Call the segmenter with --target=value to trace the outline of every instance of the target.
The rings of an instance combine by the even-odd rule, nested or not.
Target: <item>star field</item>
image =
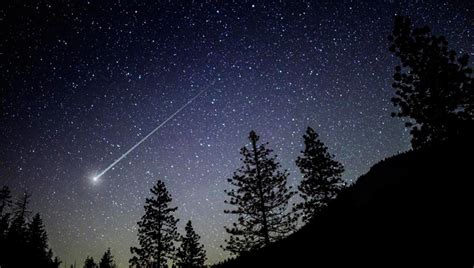
[[[143,214],[144,201],[158,178],[164,181],[178,209],[179,231],[183,233],[185,222],[190,218],[206,249],[209,264],[222,260],[229,255],[219,248],[226,236],[223,226],[231,223],[232,219],[223,213],[227,180],[240,164],[239,149],[246,144],[249,131],[254,129],[274,150],[283,166],[290,171],[290,183],[296,186],[301,176],[294,162],[303,145],[302,136],[307,126],[313,126],[330,150],[345,167],[344,179],[350,183],[381,159],[410,148],[408,132],[399,119],[390,118],[393,69],[397,62],[388,50],[387,36],[391,33],[394,14],[409,15],[417,26],[429,24],[435,33],[446,36],[452,48],[473,56],[472,11],[467,4],[429,1],[280,1],[276,2],[224,1],[151,1],[137,4],[124,1],[20,1],[9,1],[2,4],[1,72],[0,185],[7,185],[17,194],[26,189],[32,193],[31,209],[43,215],[53,251],[68,265],[76,262],[81,265],[88,254],[98,259],[109,246],[120,268],[128,265],[130,246],[137,245],[136,223]],[[95,183],[90,179],[113,162],[191,98],[212,83],[214,85]]]

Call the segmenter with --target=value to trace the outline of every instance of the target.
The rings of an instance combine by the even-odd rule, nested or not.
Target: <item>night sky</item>
[[[417,26],[429,24],[436,34],[444,34],[455,50],[473,55],[472,11],[466,2],[444,3],[440,1],[343,1],[285,1],[271,3],[240,1],[182,1],[174,0],[135,4],[130,1],[75,1],[2,1],[0,14],[2,31],[0,41],[1,76],[0,185],[8,185],[16,196],[26,189],[32,193],[31,210],[43,216],[53,250],[67,266],[75,261],[81,265],[88,254],[98,259],[109,246],[120,267],[128,266],[129,247],[137,244],[136,223],[143,214],[144,201],[158,178],[164,181],[178,209],[179,231],[183,234],[185,221],[191,219],[207,250],[209,263],[220,261],[229,255],[220,248],[226,236],[223,226],[232,223],[232,218],[224,213],[225,190],[231,185],[226,181],[240,164],[239,149],[246,144],[249,131],[253,129],[274,149],[281,163],[290,173],[290,184],[297,186],[301,176],[294,162],[303,145],[302,136],[307,126],[313,126],[330,150],[345,167],[344,180],[353,181],[379,160],[410,148],[410,136],[400,120],[391,118],[392,77],[397,60],[388,51],[388,39],[395,14],[409,15]],[[114,161],[205,87],[210,88],[95,183],[90,179]],[[342,245],[340,251],[350,250]]]

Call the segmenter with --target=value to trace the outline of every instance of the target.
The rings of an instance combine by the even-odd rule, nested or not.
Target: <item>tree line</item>
[[[151,188],[152,197],[146,198],[145,205],[145,212],[138,224],[138,237],[139,247],[131,247],[131,252],[133,257],[129,260],[131,267],[168,267],[168,261],[174,261],[173,267],[203,267],[206,260],[206,253],[203,245],[199,243],[200,237],[194,230],[190,219],[186,224],[184,237],[177,232],[177,225],[178,219],[175,218],[174,213],[178,208],[170,205],[172,199],[163,182],[158,180],[155,186]],[[181,244],[178,249],[175,244],[177,242]]]
[[[309,127],[303,137],[305,147],[295,162],[303,176],[297,190],[303,202],[294,204],[290,209],[289,200],[298,193],[287,185],[288,171],[283,170],[272,150],[268,148],[268,143],[259,143],[260,138],[255,131],[250,131],[248,138],[251,143],[240,150],[242,164],[228,180],[232,188],[225,193],[229,196],[225,202],[233,208],[223,211],[236,216],[237,220],[230,226],[225,226],[226,231],[230,236],[223,248],[235,255],[261,248],[281,239],[295,231],[297,221],[300,217],[305,224],[316,215],[322,212],[345,186],[341,178],[344,168],[329,152],[314,129]],[[418,149],[439,144],[463,136],[472,137],[474,126],[474,94],[472,88],[472,70],[469,66],[469,58],[467,54],[458,57],[455,51],[448,48],[448,43],[444,37],[432,35],[429,27],[413,28],[408,17],[396,16],[393,33],[389,37],[390,45],[389,49],[400,61],[400,65],[395,67],[394,82],[395,96],[391,100],[395,107],[400,109],[391,116],[405,118],[405,127],[410,128],[412,148]],[[139,238],[140,248],[131,247],[131,252],[135,255],[130,261],[131,265],[137,267],[167,267],[167,262],[176,258],[173,242],[177,240],[176,229],[177,220],[171,215],[178,209],[167,207],[171,199],[162,181],[158,181],[152,192],[155,198],[147,199],[145,214],[139,223]],[[177,267],[202,267],[203,262],[195,265],[188,261],[179,263]],[[189,251],[188,259],[194,259],[193,254]]]
[[[254,130],[249,133],[249,144],[240,150],[242,164],[227,181],[232,186],[226,192],[228,198],[225,202],[230,206],[224,213],[236,216],[236,221],[230,226],[224,227],[229,236],[222,247],[235,256],[264,247],[287,236],[296,230],[298,219],[306,223],[323,211],[345,186],[341,177],[344,170],[342,164],[335,160],[314,129],[309,126],[303,136],[304,148],[295,161],[302,174],[302,179],[296,191],[287,185],[288,171],[283,169],[267,143],[261,143],[260,138]],[[391,116],[404,118],[406,126],[412,135],[412,147],[416,150],[462,136],[472,137],[474,127],[474,96],[472,88],[473,80],[468,55],[457,56],[455,51],[449,49],[445,37],[432,35],[428,27],[412,28],[411,21],[405,17],[396,17],[393,31],[389,38],[391,51],[402,63],[395,67],[393,87],[396,91],[392,103],[400,109]],[[164,183],[158,180],[151,190],[151,196],[145,201],[145,213],[138,222],[138,247],[131,247],[132,257],[129,262],[132,267],[168,267],[169,262],[175,267],[205,267],[206,253],[198,235],[194,230],[191,220],[187,222],[184,235],[180,235],[177,230],[178,219],[174,215],[178,207],[171,207],[172,198]],[[32,263],[41,267],[59,267],[60,261],[53,254],[47,243],[47,235],[39,213],[29,220],[27,207],[30,195],[26,193],[13,203],[8,187],[3,187],[0,193],[0,252],[6,254],[0,260],[0,267],[32,267]],[[99,267],[115,267],[109,248],[102,258]],[[98,267],[92,257],[87,257],[84,267]],[[291,205],[289,200],[298,194],[302,201]],[[30,258],[20,258],[19,254]]]
[[[61,263],[58,257],[54,257],[51,249],[48,245],[48,238],[43,221],[39,213],[37,213],[30,219],[31,212],[28,207],[31,195],[26,192],[20,197],[13,200],[10,189],[4,185],[0,191],[0,252],[2,255],[0,259],[0,267],[35,267],[58,268]]]
[[[298,188],[303,201],[290,207],[289,200],[298,193],[287,186],[288,170],[283,170],[272,150],[268,148],[268,143],[260,143],[260,138],[255,131],[251,131],[248,137],[250,144],[241,148],[242,164],[228,181],[232,187],[227,193],[229,199],[225,201],[233,208],[223,212],[237,215],[237,220],[232,226],[224,228],[230,236],[223,248],[235,255],[260,248],[285,237],[296,230],[297,220],[301,217],[303,222],[307,222],[316,214],[322,211],[328,204],[343,189],[345,185],[341,177],[344,170],[343,166],[330,154],[314,129],[309,127],[303,137],[305,148],[295,162],[304,176]],[[145,206],[145,213],[139,222],[138,237],[139,247],[132,247],[130,252],[134,255],[130,260],[131,267],[168,267],[168,263],[172,262],[174,267],[203,267],[206,259],[205,250],[199,241],[200,237],[193,229],[191,221],[186,224],[186,236],[179,236],[176,225],[178,221],[174,214],[178,208],[170,205],[172,199],[163,182],[159,180],[151,189],[152,196],[146,199]],[[176,243],[181,243],[180,247],[176,248]]]
[[[31,218],[31,212],[28,207],[30,202],[31,194],[25,191],[20,197],[14,199],[8,186],[3,186],[0,191],[0,267],[10,268],[25,267],[59,268],[61,264],[60,259],[54,255],[52,250],[48,245],[48,236],[42,219],[39,213],[34,214]],[[109,248],[104,254],[99,263],[97,265],[92,257],[87,257],[83,266],[85,268],[117,268]],[[76,266],[71,265],[71,268]]]
[[[93,257],[89,256],[86,257],[83,267],[86,268],[115,268],[117,267],[115,263],[113,255],[111,254],[110,247],[102,256],[98,265],[95,261]],[[70,268],[75,268],[72,264]]]

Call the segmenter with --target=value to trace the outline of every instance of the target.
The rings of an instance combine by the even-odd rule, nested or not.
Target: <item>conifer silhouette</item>
[[[110,247],[103,255],[99,263],[99,268],[116,268],[116,265],[113,259],[113,255],[111,254]]]
[[[0,191],[0,216],[3,216],[5,212],[6,209],[9,208],[12,202],[11,199],[11,193],[8,187],[4,185]]]
[[[311,218],[327,206],[328,202],[336,196],[344,186],[341,176],[344,170],[343,165],[334,160],[334,156],[329,153],[327,148],[319,139],[319,135],[310,127],[308,127],[304,136],[303,135],[305,147],[301,152],[303,156],[298,156],[296,163],[303,175],[303,179],[298,187],[299,195],[303,198],[303,202],[295,205],[295,210],[302,211],[302,218],[304,222],[308,222]]]
[[[243,164],[228,181],[235,187],[226,192],[231,199],[225,201],[236,208],[224,211],[225,213],[237,215],[237,221],[230,227],[225,227],[225,230],[230,234],[230,238],[226,241],[227,245],[223,248],[229,251],[233,254],[238,254],[265,246],[286,236],[295,228],[296,218],[291,212],[287,212],[288,201],[295,194],[287,184],[287,180],[288,174],[287,170],[280,171],[280,165],[272,154],[272,150],[267,148],[268,143],[258,145],[259,137],[253,130],[249,135],[250,144],[249,148],[244,146],[241,150]]]
[[[33,267],[58,268],[61,262],[57,257],[53,257],[53,253],[48,244],[48,237],[41,216],[37,213],[30,221],[29,216],[30,212],[28,206],[31,194],[25,192],[21,198],[17,199],[11,207],[11,196],[8,187],[3,187],[0,191],[1,220],[0,245],[0,267],[4,268],[23,267]]]
[[[28,227],[27,237],[28,241],[28,250],[30,253],[29,259],[35,261],[30,264],[40,267],[47,267],[52,261],[52,257],[48,247],[48,239],[46,231],[42,219],[38,213],[34,215],[34,216]]]
[[[393,32],[389,39],[391,43],[390,50],[402,62],[395,69],[393,88],[396,89],[396,96],[391,99],[394,104],[400,108],[399,112],[392,113],[392,116],[409,118],[405,123],[406,127],[410,127],[412,136],[412,147],[419,148],[434,143],[442,142],[449,138],[461,135],[467,130],[472,130],[474,122],[474,98],[472,70],[469,66],[469,58],[467,54],[457,57],[456,52],[448,49],[448,43],[445,37],[432,35],[429,26],[413,29],[409,18],[398,16],[395,20]]]
[[[162,181],[158,181],[156,185],[151,190],[153,196],[146,199],[145,212],[138,224],[138,237],[140,248],[132,247],[130,252],[135,255],[130,259],[131,266],[142,267],[167,267],[167,260],[174,257],[175,249],[174,242],[179,239],[176,225],[178,221],[173,214],[177,209],[177,207],[169,207],[172,199],[165,186]]]
[[[91,257],[87,256],[83,267],[86,268],[97,268],[97,265],[94,260],[93,257]]]
[[[197,268],[204,267],[204,263],[206,259],[206,253],[204,249],[204,246],[199,243],[200,237],[194,230],[191,221],[188,221],[186,225],[185,230],[186,234],[181,239],[181,245],[176,255],[177,259],[177,267],[182,268]]]
[[[0,191],[0,252],[6,252],[7,234],[9,226],[10,217],[10,213],[6,210],[10,208],[12,202],[11,197],[12,199],[11,194],[9,189],[7,186],[3,186],[1,190]],[[2,265],[4,261],[0,260],[0,265]]]
[[[30,212],[28,209],[28,206],[30,198],[30,193],[24,192],[23,196],[17,199],[14,203],[12,214],[12,218],[9,224],[6,239],[6,252],[5,256],[7,256],[4,265],[6,267],[10,267],[27,266],[28,259],[24,258],[16,258],[21,253],[19,252],[26,253],[28,252],[27,242],[28,238],[27,230],[28,232],[27,218]]]

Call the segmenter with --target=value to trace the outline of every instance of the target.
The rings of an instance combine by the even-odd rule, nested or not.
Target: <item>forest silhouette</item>
[[[412,28],[410,18],[398,16],[395,20],[393,32],[389,39],[391,43],[389,50],[399,59],[401,64],[395,67],[393,87],[396,91],[392,101],[395,106],[401,108],[391,116],[404,118],[406,127],[410,128],[413,150],[390,157],[374,165],[367,174],[363,175],[352,185],[339,192],[336,198],[330,199],[324,207],[313,214],[307,225],[288,237],[261,249],[241,254],[236,258],[227,260],[213,267],[343,267],[347,266],[364,267],[418,266],[455,267],[474,264],[471,246],[467,246],[472,239],[472,221],[468,211],[473,211],[472,179],[471,172],[474,126],[474,96],[472,88],[472,70],[469,66],[469,55],[457,56],[455,51],[449,49],[445,37],[432,35],[429,27]]]
[[[289,267],[392,266],[443,266],[474,265],[472,242],[472,214],[474,202],[472,192],[472,158],[474,130],[474,95],[472,89],[472,74],[468,55],[458,56],[454,50],[450,50],[445,37],[433,35],[428,26],[414,29],[409,18],[397,16],[391,37],[389,50],[401,63],[395,67],[393,87],[396,91],[392,101],[398,110],[391,115],[403,119],[412,136],[412,150],[385,159],[376,164],[352,185],[346,185],[341,178],[344,168],[319,138],[315,129],[308,127],[303,137],[304,149],[295,161],[304,177],[296,190],[287,185],[288,171],[283,169],[268,143],[262,142],[255,131],[248,133],[249,144],[241,148],[242,166],[228,179],[229,185],[226,213],[237,216],[233,225],[224,227],[229,236],[222,248],[230,252],[232,257],[212,267]],[[205,267],[206,253],[200,241],[200,235],[194,231],[191,220],[187,222],[183,235],[179,232],[174,212],[180,208],[170,206],[173,197],[167,190],[164,182],[158,180],[145,203],[145,213],[138,222],[138,246],[131,247],[130,267],[198,267]],[[0,190],[0,267],[60,267],[61,263],[48,246],[48,237],[40,215],[31,216],[28,206],[30,195],[26,192],[18,198],[13,198],[7,186]],[[111,250],[107,249],[98,264],[89,255],[80,266],[107,268],[116,267]],[[298,195],[302,198],[302,203],[292,204],[289,200]],[[297,230],[298,219],[305,224]]]

